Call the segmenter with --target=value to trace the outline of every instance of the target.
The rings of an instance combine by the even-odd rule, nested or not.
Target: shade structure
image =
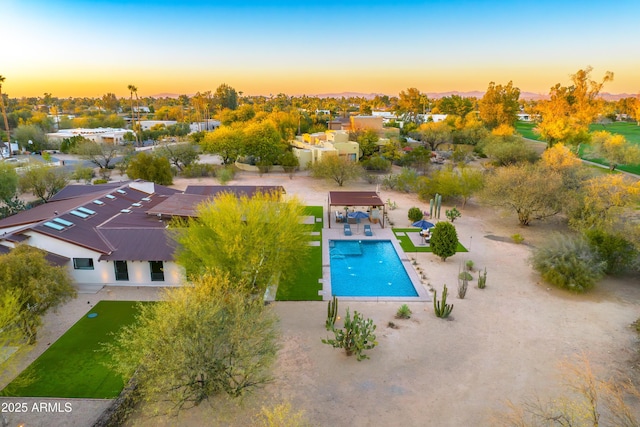
[[[411,225],[414,227],[416,227],[424,229],[428,229],[433,227],[436,226],[432,223],[423,219],[415,222]]]

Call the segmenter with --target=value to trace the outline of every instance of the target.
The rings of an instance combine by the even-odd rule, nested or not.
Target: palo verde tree
[[[183,171],[184,168],[198,161],[199,155],[197,151],[193,145],[188,143],[181,143],[179,144],[164,144],[155,150],[157,155],[167,158],[172,165],[176,167],[179,171]]]
[[[591,157],[600,158],[608,162],[610,172],[614,171],[619,164],[628,165],[640,164],[640,147],[634,144],[628,142],[624,136],[619,134],[615,135],[605,131],[597,131],[592,134],[591,141]]]
[[[45,258],[45,251],[26,245],[19,245],[9,253],[0,256],[0,294],[12,290],[18,293],[21,302],[20,317],[20,326],[27,341],[32,344],[36,342],[37,330],[41,323],[41,317],[48,311],[76,296],[76,292],[71,283],[71,279],[64,268],[50,265]]]
[[[240,396],[270,380],[269,368],[277,352],[277,319],[273,312],[258,299],[248,299],[243,291],[248,285],[222,272],[211,270],[188,285],[168,290],[163,301],[154,304],[142,305],[136,323],[121,329],[116,337],[115,343],[106,347],[114,361],[112,366],[127,381],[133,375],[144,400],[154,402],[165,399],[172,403],[175,412],[197,405],[209,397],[225,394],[232,397]]]
[[[244,130],[239,126],[222,126],[212,132],[206,132],[200,144],[201,149],[205,152],[219,155],[225,165],[235,162],[244,150]]]
[[[297,199],[292,198],[282,202],[278,193],[256,194],[252,197],[225,193],[215,198],[212,202],[204,203],[197,208],[197,217],[184,223],[174,223],[175,237],[179,245],[177,251],[177,262],[186,269],[188,277],[196,277],[214,269],[227,272],[231,280],[239,286],[243,286],[246,293],[261,296],[265,293],[266,288],[291,274],[308,253],[308,243],[307,226],[300,223],[300,218],[303,214],[303,207]]]
[[[363,171],[362,167],[358,164],[343,157],[327,155],[329,156],[324,156],[310,167],[311,175],[316,178],[330,179],[336,182],[341,187],[346,182],[354,179],[362,175]]]
[[[484,189],[481,193],[481,199],[489,205],[513,211],[517,214],[520,225],[529,225],[532,220],[541,220],[553,216],[560,212],[562,207],[563,185],[562,177],[559,173],[544,167],[539,164],[518,164],[499,168],[485,177]]]
[[[42,201],[46,203],[53,196],[67,185],[69,181],[69,174],[65,170],[49,166],[45,166],[31,167],[20,176],[19,184],[21,191],[30,191]]]
[[[589,126],[601,112],[602,100],[599,96],[601,90],[605,83],[613,80],[613,73],[608,71],[600,82],[595,81],[590,79],[592,68],[588,67],[580,70],[571,76],[572,85],[568,86],[563,86],[559,83],[552,87],[550,91],[550,99],[538,103],[536,110],[542,119],[535,129],[550,147],[559,142],[572,145],[576,145],[589,140]]]
[[[173,177],[169,161],[166,157],[150,154],[142,151],[139,152],[129,160],[126,172],[130,179],[141,179],[153,182],[160,185],[171,185]]]

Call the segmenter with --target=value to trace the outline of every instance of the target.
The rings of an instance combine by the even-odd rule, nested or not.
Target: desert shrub
[[[445,214],[448,219],[453,223],[455,220],[461,216],[461,213],[455,207],[453,208],[445,211]]]
[[[423,217],[423,213],[421,209],[417,207],[411,207],[408,211],[408,218],[412,223],[421,220]]]
[[[517,233],[511,236],[511,240],[512,239],[514,243],[520,244],[524,241],[524,237]]]
[[[252,425],[263,427],[301,427],[311,425],[305,420],[304,411],[295,411],[289,402],[276,405],[272,408],[262,407],[260,412],[256,417],[255,424]]]
[[[192,178],[209,177],[214,175],[215,165],[202,163],[193,163],[183,168],[181,175],[186,178]]]
[[[437,291],[434,290],[434,312],[438,318],[447,318],[451,313],[453,308],[453,304],[447,304],[446,302],[448,291],[446,284],[444,284],[442,296],[440,301],[437,300]]]
[[[93,185],[104,184],[108,183],[108,180],[106,179],[96,179],[94,180],[93,181]]]
[[[349,310],[347,307],[344,323],[344,329],[332,329],[335,335],[335,339],[322,339],[323,343],[331,345],[335,348],[343,348],[348,356],[355,354],[358,361],[370,358],[362,352],[368,349],[372,349],[378,344],[374,333],[376,326],[371,319],[364,319],[360,313],[354,311],[353,319],[351,319]]]
[[[382,183],[383,187],[386,189],[391,190],[395,190],[397,186],[398,182],[398,175],[396,174],[391,174],[383,178]]]
[[[364,176],[365,180],[370,184],[378,184],[380,181],[380,177],[377,175],[373,174],[369,174],[365,173]]]
[[[606,264],[605,271],[608,274],[613,274],[622,273],[630,269],[638,256],[638,252],[633,243],[626,239],[624,235],[608,233],[602,230],[595,229],[585,232],[585,237],[592,248]]]
[[[392,164],[389,160],[387,160],[378,155],[375,155],[362,162],[362,166],[367,170],[374,171],[390,171]]]
[[[461,300],[465,298],[468,287],[468,283],[469,279],[472,276],[467,272],[462,272],[459,277],[458,284],[458,296]]]
[[[474,262],[472,260],[468,260],[465,262],[465,266],[468,271],[472,271],[474,266]]]
[[[395,190],[403,192],[410,192],[414,190],[416,185],[418,181],[418,173],[413,169],[403,168],[400,174],[397,175],[397,181]]]
[[[220,168],[215,171],[215,175],[223,186],[224,185],[233,179],[235,175],[235,169],[232,167],[223,167],[225,168]]]
[[[439,256],[444,261],[449,257],[456,253],[458,242],[457,232],[453,224],[449,222],[439,222],[431,230],[431,235],[430,244],[433,254]]]
[[[607,265],[592,248],[584,238],[578,237],[554,235],[545,244],[535,249],[530,259],[533,268],[539,272],[545,281],[558,287],[579,293],[584,292],[592,288],[603,275]]]
[[[407,304],[403,304],[397,311],[395,317],[399,319],[408,319],[411,317],[412,313],[411,309],[409,308]]]

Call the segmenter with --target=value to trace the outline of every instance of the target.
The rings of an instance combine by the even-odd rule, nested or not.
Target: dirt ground
[[[379,346],[367,352],[372,359],[360,362],[321,342],[328,334],[324,327],[326,302],[278,302],[272,305],[281,319],[281,350],[273,373],[274,381],[243,400],[240,406],[221,399],[214,399],[175,417],[150,416],[148,410],[139,411],[129,425],[203,425],[250,426],[262,406],[270,407],[283,402],[290,402],[294,410],[304,411],[306,420],[313,426],[490,426],[496,413],[505,410],[506,399],[518,402],[533,396],[554,397],[559,391],[558,363],[579,353],[585,352],[603,377],[632,375],[631,360],[635,358],[636,336],[630,326],[640,315],[640,277],[605,279],[588,295],[573,295],[545,285],[527,263],[530,250],[550,233],[563,227],[560,221],[536,223],[529,227],[519,227],[514,216],[504,216],[471,200],[455,223],[461,243],[469,249],[469,253],[459,253],[443,262],[430,253],[417,253],[418,266],[427,274],[429,284],[440,293],[444,283],[448,284],[454,309],[450,321],[435,317],[431,303],[408,303],[414,315],[408,321],[393,318],[400,304],[385,302],[344,302],[340,304],[340,316],[348,307],[374,319]],[[348,184],[344,187],[298,175],[291,180],[284,174],[253,175],[242,172],[231,184],[283,185],[289,196],[296,195],[306,204],[325,206],[329,190],[375,190],[377,186],[361,182]],[[414,196],[380,189],[382,199],[397,202],[398,208],[388,213],[396,227],[408,226],[407,210],[414,205],[428,211],[428,206]],[[455,295],[460,264],[472,259],[478,269],[488,268],[487,287],[481,290],[476,287],[477,271],[464,300]],[[216,184],[215,180],[176,180],[175,188],[183,188],[189,184]],[[524,237],[524,244],[516,244],[509,238],[517,232]],[[57,328],[49,318],[42,334],[56,335],[45,330]],[[59,416],[42,424],[52,427]],[[398,329],[387,327],[393,321]]]

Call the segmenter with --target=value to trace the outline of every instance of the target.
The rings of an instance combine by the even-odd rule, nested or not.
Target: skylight
[[[64,230],[65,227],[59,224],[57,224],[53,222],[45,222],[43,225],[49,228],[54,229],[60,231]]]
[[[57,223],[61,224],[68,227],[73,225],[75,224],[71,222],[63,219],[61,218],[54,218],[53,221]]]
[[[139,207],[143,205],[140,203],[132,203],[132,206],[137,207]]]
[[[129,209],[123,209],[119,212],[124,213],[130,213],[133,212]]]
[[[104,202],[103,202],[99,200],[94,200],[93,203],[99,205],[104,205]]]
[[[140,200],[145,201],[150,201],[152,200],[148,197],[144,197]]]
[[[78,207],[77,210],[87,214],[92,215],[96,214],[96,212],[90,209],[83,207]]]
[[[83,218],[83,219],[88,217],[89,215],[83,212],[81,212],[77,210],[73,210],[69,212],[71,214],[78,217]]]
[[[126,194],[126,191],[122,190],[123,189],[121,189],[115,190],[119,193],[122,194]]]
[[[113,195],[109,194],[104,197],[111,199],[115,199],[117,198]]]

